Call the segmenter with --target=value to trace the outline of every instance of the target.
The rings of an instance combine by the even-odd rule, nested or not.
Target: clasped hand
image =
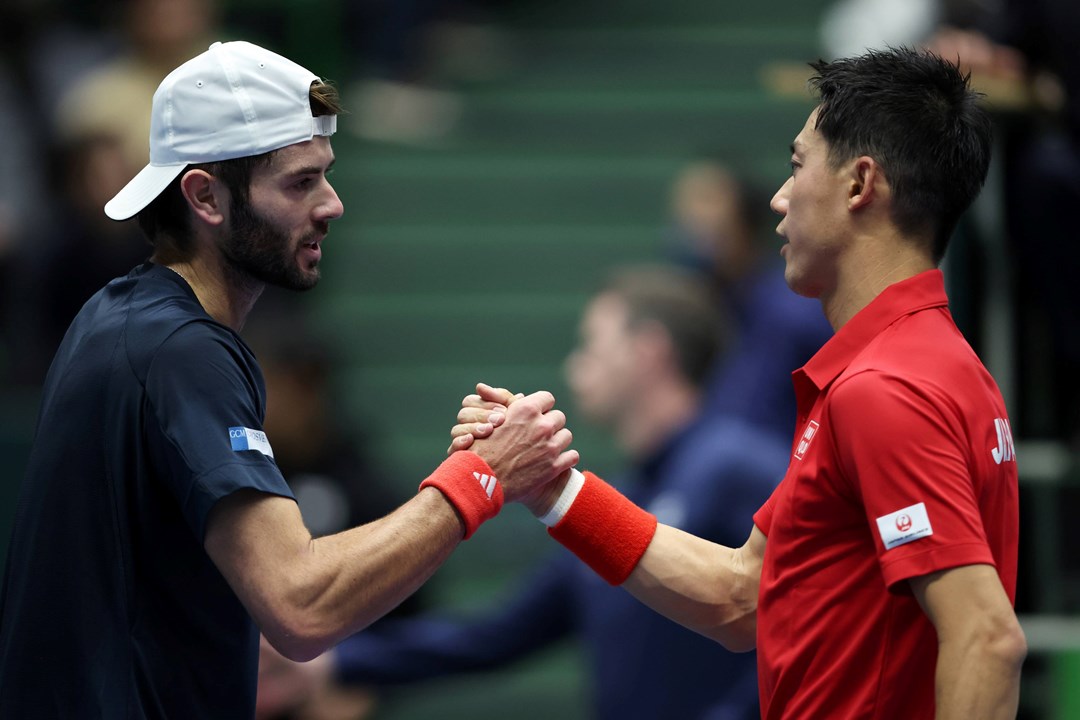
[[[573,434],[565,425],[565,414],[554,408],[555,400],[551,392],[541,391],[528,395],[514,395],[507,390],[478,383],[476,394],[466,395],[457,416],[457,423],[451,430],[452,440],[447,453],[469,449],[481,456],[493,469],[502,486],[505,500],[521,502],[537,515],[545,513],[554,502],[555,481],[578,463],[578,451],[569,449]]]

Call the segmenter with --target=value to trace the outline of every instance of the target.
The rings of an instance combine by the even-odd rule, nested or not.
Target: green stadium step
[[[444,363],[464,362],[484,353],[495,362],[507,364],[551,361],[559,357],[556,353],[566,350],[572,342],[577,319],[585,298],[556,293],[544,295],[425,295],[406,293],[399,296],[343,299],[323,311],[324,321],[334,328],[337,341],[361,362],[395,366],[401,364],[421,364],[435,358]],[[551,347],[553,341],[561,341],[562,349]]]
[[[473,225],[444,227],[440,225],[353,227],[342,225],[328,240],[324,249],[327,254],[326,277],[332,286],[339,272],[352,279],[344,295],[358,299],[361,313],[372,296],[394,297],[403,292],[420,291],[427,294],[566,293],[577,295],[588,292],[602,280],[614,257],[627,262],[644,262],[658,259],[664,251],[664,228],[641,225]]]
[[[771,98],[757,93],[734,96],[707,91],[678,91],[637,94],[622,91],[596,92],[577,91],[502,95],[474,99],[467,110],[459,142],[480,151],[506,150],[517,144],[532,153],[568,153],[576,151],[596,154],[639,156],[677,163],[688,155],[705,150],[732,155],[735,161],[745,162],[755,157],[751,149],[769,148],[773,157],[786,154],[788,145],[801,128],[812,104],[781,98]],[[771,138],[771,143],[748,142],[748,138]]]
[[[515,46],[514,56],[523,59],[513,70],[513,87],[518,90],[577,89],[601,90],[624,89],[640,92],[673,89],[707,89],[713,92],[763,90],[762,68],[780,59],[802,64],[818,57],[817,42],[808,42],[807,28],[757,25],[719,25],[654,28],[608,28],[573,30],[524,31],[511,36]]]
[[[679,168],[695,153],[686,149],[681,157],[675,155],[616,158],[604,155],[586,156],[575,159],[492,156],[481,155],[469,161],[438,157],[395,165],[388,162],[355,163],[363,167],[336,172],[333,179],[347,211],[340,225],[358,228],[365,225],[416,224],[492,225],[497,224],[642,224],[656,226],[666,222],[669,187]],[[697,149],[712,151],[731,142],[733,163],[779,187],[787,173],[788,144],[805,120],[805,111],[775,120],[778,139],[770,152],[738,143],[726,134],[732,123],[718,122],[710,133],[701,128],[702,142]],[[671,132],[657,135],[657,144],[670,141]],[[603,136],[603,122],[592,129]],[[717,141],[706,145],[707,137]]]
[[[650,0],[549,0],[547,2],[510,4],[503,13],[514,25],[531,29],[542,28],[583,28],[606,27],[646,29],[671,25],[765,25],[772,23],[816,28],[822,10],[835,0],[801,0],[801,2],[751,3],[718,2],[714,0],[668,0],[662,3]]]

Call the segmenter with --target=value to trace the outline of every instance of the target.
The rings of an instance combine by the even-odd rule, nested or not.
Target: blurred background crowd
[[[789,376],[830,334],[817,305],[786,291],[768,201],[787,176],[788,146],[812,107],[806,62],[893,44],[925,45],[969,68],[997,122],[995,161],[983,195],[961,225],[944,266],[956,321],[996,378],[1010,408],[1023,488],[1019,608],[1032,650],[1025,667],[1021,718],[1080,718],[1080,536],[1073,521],[1080,504],[1080,240],[1073,217],[1080,195],[1080,5],[1072,0],[793,0],[722,4],[705,0],[118,0],[6,0],[0,9],[0,550],[6,546],[17,483],[34,430],[38,389],[67,324],[92,292],[146,259],[150,249],[134,224],[106,220],[102,205],[147,161],[150,97],[167,72],[218,39],[248,39],[280,52],[337,83],[348,110],[333,141],[338,162],[331,178],[347,209],[326,240],[322,284],[303,296],[267,289],[243,333],[265,370],[269,395],[266,430],[313,533],[330,533],[379,516],[403,501],[442,456],[460,399],[479,380],[525,392],[552,389],[589,467],[622,481],[666,520],[735,543],[749,532],[750,506],[782,475],[795,419]],[[639,617],[577,576],[528,513],[512,506],[459,551],[423,591],[338,657],[300,669],[268,655],[260,710],[266,718],[493,718],[606,717],[748,717],[733,698],[752,696],[735,667],[720,671],[712,651]],[[694,514],[665,466],[725,491]],[[692,694],[675,679],[689,677],[716,690],[692,709],[657,715]],[[563,607],[529,600],[563,592]],[[732,514],[742,526],[705,523]]]

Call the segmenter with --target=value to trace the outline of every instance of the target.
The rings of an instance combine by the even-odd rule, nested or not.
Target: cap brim
[[[126,220],[134,216],[148,205],[186,168],[187,164],[161,166],[147,165],[104,206],[105,215],[114,220]]]

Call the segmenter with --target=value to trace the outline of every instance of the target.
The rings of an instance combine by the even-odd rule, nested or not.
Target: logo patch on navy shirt
[[[255,450],[273,459],[274,455],[271,446],[266,435],[263,431],[239,426],[229,428],[229,435],[233,451]]]

